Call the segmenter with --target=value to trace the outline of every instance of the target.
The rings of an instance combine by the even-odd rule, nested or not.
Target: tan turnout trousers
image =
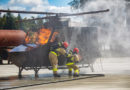
[[[56,49],[55,51],[51,51],[49,52],[49,59],[52,66],[53,68],[53,74],[57,74],[58,69],[57,68],[58,67],[58,56],[60,56],[60,55],[65,55],[66,54],[66,52],[64,48],[58,48],[58,49]],[[55,52],[55,51],[57,51]],[[56,53],[56,52],[58,52]]]
[[[68,68],[69,73],[72,73],[72,70],[74,70],[74,74],[79,74],[79,69],[77,65],[75,65],[75,62],[79,61],[79,59],[78,55],[71,55],[70,58],[71,56],[71,60],[74,62],[69,62],[66,64]]]

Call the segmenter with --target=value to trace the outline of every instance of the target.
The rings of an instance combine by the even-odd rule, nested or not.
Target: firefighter
[[[63,43],[59,43],[56,45],[52,46],[50,51],[49,54],[49,59],[53,69],[53,76],[56,77],[60,77],[60,76],[57,72],[58,70],[57,66],[58,68],[58,56],[62,55],[66,56],[66,50],[68,46],[68,43],[66,42],[61,42]]]
[[[71,76],[72,76],[72,71],[73,69],[74,71],[74,76],[73,74],[74,77],[78,77],[79,75],[79,69],[77,65],[75,64],[79,62],[79,56],[77,54],[79,53],[79,49],[78,48],[74,48],[73,51],[69,51],[69,54],[67,56],[67,64],[66,64],[68,68],[68,75]]]

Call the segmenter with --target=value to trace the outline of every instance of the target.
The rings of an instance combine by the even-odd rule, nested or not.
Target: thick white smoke
[[[88,2],[86,2],[85,6],[80,10],[85,12],[88,11],[93,11],[98,10],[109,9],[111,10],[107,13],[103,13],[90,15],[84,15],[82,21],[80,22],[83,22],[84,26],[88,26],[97,27],[99,33],[98,38],[100,45],[100,50],[112,50],[116,51],[116,53],[120,54],[126,52],[124,53],[129,54],[129,51],[124,51],[127,50],[129,47],[130,49],[130,41],[129,37],[130,37],[129,31],[127,27],[127,12],[126,12],[128,8],[126,8],[126,1],[124,0],[91,0]]]

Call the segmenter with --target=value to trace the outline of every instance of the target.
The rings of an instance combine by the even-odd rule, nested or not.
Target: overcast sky
[[[9,8],[11,10],[21,10],[36,11],[40,11],[55,12],[70,12],[70,6],[67,4],[73,0],[0,0],[0,9],[7,9]],[[33,16],[31,15],[23,15],[21,16],[28,17]],[[38,15],[32,15],[36,17]],[[17,15],[16,13],[15,15]]]

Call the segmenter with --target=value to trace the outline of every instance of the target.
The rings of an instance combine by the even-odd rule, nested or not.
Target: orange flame
[[[51,30],[42,28],[43,29],[40,29],[39,33],[35,32],[28,32],[26,38],[25,39],[26,43],[34,43],[38,44],[43,45],[47,43],[51,34]],[[52,39],[49,41],[53,42],[55,39],[56,35],[60,34],[58,32],[54,32],[52,36]]]
[[[48,41],[49,37],[51,34],[51,30],[42,28],[41,30],[40,28],[40,32],[38,36],[38,43],[44,45],[42,44],[46,44]]]
[[[35,43],[38,35],[37,32],[28,32],[26,36],[25,41],[27,43]]]
[[[29,43],[30,39],[29,36],[26,36],[25,41],[27,43]]]
[[[55,38],[59,33],[58,32],[54,32],[52,36],[52,39],[49,41],[54,42]]]

